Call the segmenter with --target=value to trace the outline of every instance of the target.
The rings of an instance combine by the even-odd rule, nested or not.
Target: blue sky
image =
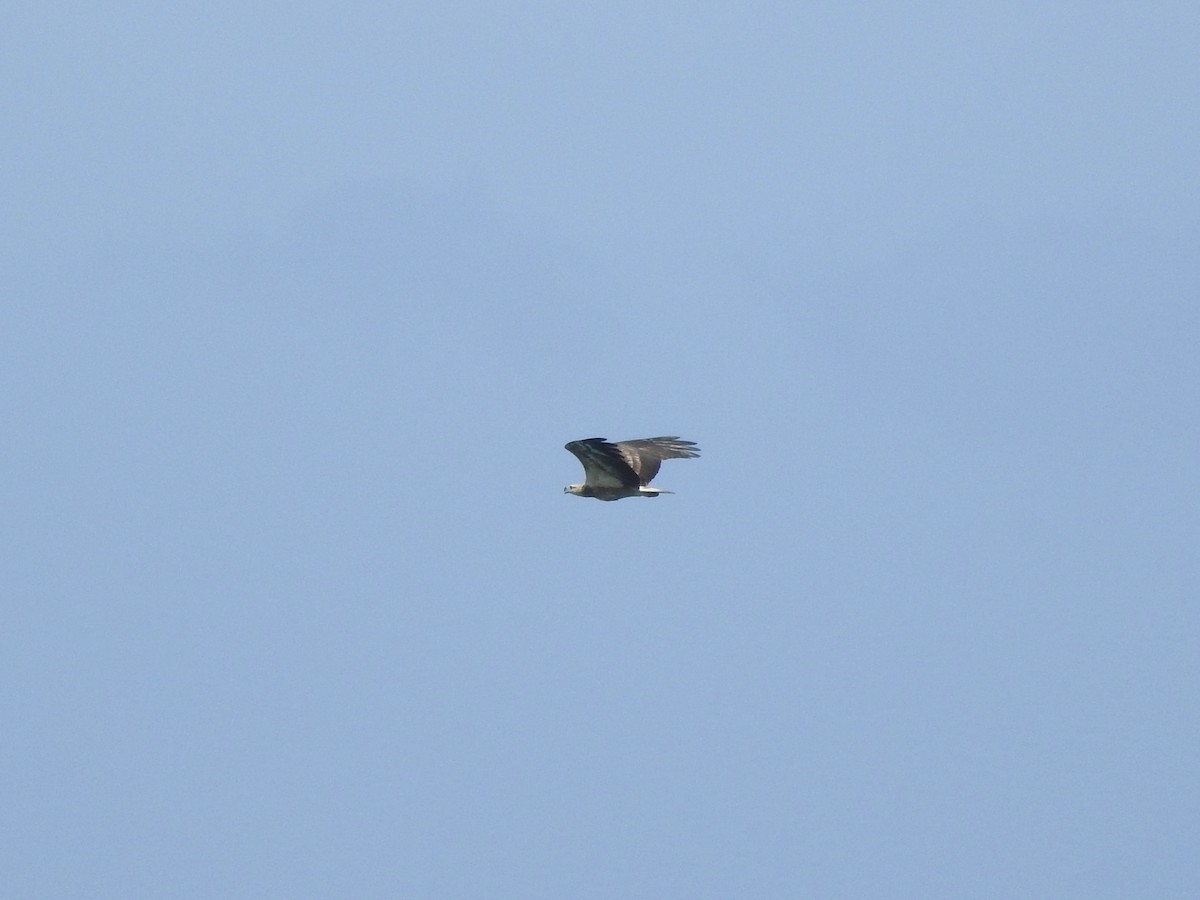
[[[23,897],[712,897],[1197,897],[1200,493],[1200,16],[1193,3],[1043,3],[571,4],[47,4],[8,12],[0,35],[0,371],[4,378],[0,862],[9,893]],[[701,460],[666,463],[657,482],[675,496],[605,504],[561,494],[580,475],[566,440],[678,434],[702,445]]]

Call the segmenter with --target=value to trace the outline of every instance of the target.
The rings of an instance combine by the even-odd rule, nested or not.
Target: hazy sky
[[[1186,2],[646,3],[135,3],[14,7],[0,26],[0,344],[4,551],[0,556],[0,870],[7,895],[23,898],[1114,898],[1200,897],[1200,7]],[[660,434],[698,441],[702,459],[665,463],[657,482],[675,496],[604,504],[561,494],[581,473],[565,441]]]

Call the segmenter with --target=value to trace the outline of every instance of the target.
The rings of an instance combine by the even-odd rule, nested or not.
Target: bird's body
[[[585,483],[568,485],[563,489],[566,493],[608,501],[637,496],[650,497],[672,492],[648,486],[665,458],[698,458],[699,448],[692,442],[669,436],[626,441],[612,443],[603,438],[593,438],[569,442],[564,447],[580,460],[585,470]]]

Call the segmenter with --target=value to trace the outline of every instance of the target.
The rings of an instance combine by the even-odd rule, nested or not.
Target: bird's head
[[[565,493],[577,495],[581,494],[583,485],[579,484],[570,484],[564,487],[563,492]]]

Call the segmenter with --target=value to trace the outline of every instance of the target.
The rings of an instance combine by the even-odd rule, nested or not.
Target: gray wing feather
[[[624,441],[614,444],[616,449],[640,479],[641,485],[648,485],[658,472],[662,461],[673,458],[698,458],[700,449],[694,442],[681,440],[678,436],[662,436],[652,438]]]

